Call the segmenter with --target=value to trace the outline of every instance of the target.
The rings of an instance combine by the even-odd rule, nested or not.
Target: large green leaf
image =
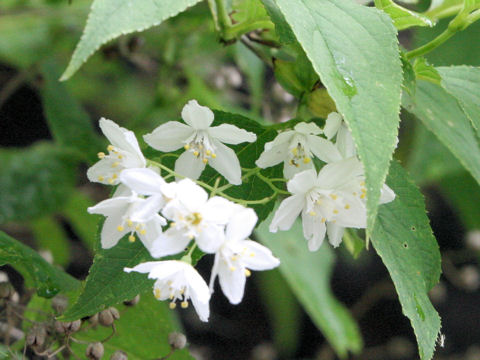
[[[388,270],[395,285],[404,314],[409,318],[416,335],[421,360],[432,358],[436,342],[440,329],[440,319],[429,299],[427,293],[438,281],[441,272],[439,248],[432,233],[426,213],[423,196],[398,163],[393,162],[387,182],[396,194],[396,198],[393,202],[383,205],[379,209],[378,217],[371,237],[372,243]]]
[[[45,115],[51,132],[56,141],[61,145],[75,149],[87,159],[93,159],[98,149],[102,147],[98,136],[95,131],[88,115],[76,100],[71,95],[65,85],[58,81],[59,74],[56,65],[54,61],[48,61],[42,65],[42,72],[44,79],[42,90],[43,103]]]
[[[379,9],[384,11],[391,17],[394,24],[397,29],[400,30],[406,29],[410,27],[417,26],[425,26],[432,27],[434,24],[434,22],[426,16],[411,10],[405,8],[397,4],[391,0],[375,0],[375,6]]]
[[[39,296],[46,297],[51,297],[60,292],[64,293],[77,291],[80,287],[80,282],[66,273],[46,262],[37,252],[1,231],[0,232],[0,265],[10,264],[22,274],[30,286],[35,287]]]
[[[103,44],[120,36],[137,31],[142,31],[154,26],[158,25],[167,19],[174,16],[199,2],[201,0],[147,0],[136,2],[129,0],[94,0],[82,37],[75,50],[68,66],[60,80],[66,80],[73,75],[88,58]]]
[[[282,13],[276,4],[274,0],[261,0],[274,24],[275,24],[275,30],[278,37],[280,41],[286,44],[294,43],[296,40],[295,36],[292,30],[289,25],[286,21]]]
[[[367,189],[368,235],[373,227],[377,211],[381,187],[386,177],[393,151],[397,142],[402,79],[402,71],[395,29],[388,15],[378,10],[359,5],[349,0],[327,0],[323,1],[309,0],[276,0],[276,2],[335,103],[351,129],[361,161],[364,163]]]
[[[288,232],[282,232],[275,234],[269,233],[267,220],[255,232],[257,238],[272,250],[281,262],[279,269],[313,321],[322,332],[340,357],[345,358],[349,351],[356,353],[360,352],[362,345],[362,339],[357,325],[346,308],[334,297],[330,287],[330,276],[334,262],[334,256],[329,244],[325,242],[318,252],[309,252],[302,230],[300,222],[296,222]]]
[[[412,98],[405,94],[403,104],[408,111],[412,113],[422,121],[426,127],[436,135],[440,141],[445,144],[479,183],[480,181],[480,148],[476,138],[476,135],[470,121],[456,99],[440,86],[429,82],[418,80],[415,97]]]
[[[173,311],[169,309],[167,303],[157,301],[150,290],[141,295],[140,302],[133,307],[128,307],[121,305],[117,308],[121,313],[120,319],[115,322],[116,334],[108,341],[104,343],[105,353],[104,358],[109,358],[115,351],[120,350],[125,352],[130,360],[157,359],[168,354],[170,350],[168,342],[168,334],[174,331],[180,331],[180,325]],[[85,341],[94,342],[104,339],[112,333],[112,329],[99,326],[90,330],[76,334],[75,337]],[[187,350],[185,349],[180,351],[176,351],[169,359],[176,360],[181,360],[192,359]],[[78,345],[74,348],[79,350],[76,354],[81,354],[85,352],[85,346]],[[136,333],[136,337],[131,335]]]
[[[440,67],[436,68],[441,77],[441,84],[450,94],[456,98],[467,116],[472,123],[473,127],[477,130],[477,134],[480,134],[480,67],[458,66],[453,67]]]
[[[74,158],[71,153],[65,151],[61,148],[48,143],[41,143],[26,149],[3,149],[0,153],[0,161],[2,168],[0,176],[0,223],[12,220],[25,220],[53,212],[63,205],[73,188],[74,180]]]

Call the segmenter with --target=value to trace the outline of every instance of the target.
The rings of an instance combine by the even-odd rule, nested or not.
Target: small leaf
[[[375,6],[379,9],[385,11],[392,19],[395,26],[398,30],[403,30],[415,26],[424,26],[433,27],[434,23],[431,19],[426,16],[411,10],[405,8],[395,3],[391,0],[375,0]]]
[[[83,34],[80,41],[77,46],[68,66],[60,80],[66,80],[71,77],[90,56],[103,44],[120,36],[137,31],[143,31],[151,27],[158,25],[167,19],[174,16],[199,2],[201,0],[146,0],[137,2],[130,0],[94,0]]]
[[[274,24],[275,24],[275,30],[277,35],[282,43],[286,44],[290,44],[296,42],[296,38],[290,26],[286,21],[282,13],[276,4],[274,0],[261,0]]]
[[[19,271],[29,284],[36,289],[39,296],[51,298],[60,292],[63,293],[74,292],[80,289],[80,282],[66,273],[46,262],[37,252],[1,231],[0,232],[0,265],[10,264]]]
[[[450,94],[456,98],[465,113],[472,123],[473,127],[477,130],[477,133],[480,137],[480,67],[457,66],[453,67],[438,67],[437,70],[441,77],[441,84]]]
[[[0,160],[2,167],[0,174],[0,218],[0,222],[25,220],[48,214],[57,210],[67,201],[75,180],[73,155],[61,148],[56,147],[49,143],[40,143],[26,149],[3,149],[0,153]]]
[[[436,68],[429,64],[425,58],[420,57],[415,60],[413,67],[414,71],[417,78],[423,80],[429,81],[439,85],[441,81],[441,77]]]
[[[371,236],[372,244],[386,266],[395,285],[404,314],[409,318],[416,335],[421,360],[428,360],[432,358],[436,342],[440,329],[440,319],[429,299],[427,293],[438,281],[441,272],[440,261],[440,254],[438,245],[432,233],[426,213],[423,197],[416,187],[399,164],[394,162],[391,167],[387,183],[397,195],[393,202],[380,206],[378,218]]]
[[[359,353],[362,347],[362,339],[357,325],[346,308],[333,295],[330,286],[330,277],[334,262],[333,253],[327,242],[316,252],[310,252],[304,239],[300,222],[296,222],[288,232],[270,233],[268,229],[268,220],[254,232],[258,239],[273,251],[275,256],[279,258],[281,262],[279,269],[305,309],[315,324],[319,328],[340,357],[345,359],[348,352]]]
[[[416,94],[414,98],[405,95],[403,103],[406,109],[420,119],[429,130],[433,132],[442,143],[447,146],[450,150],[480,184],[480,148],[470,121],[463,111],[456,99],[441,87],[432,83],[418,80]]]
[[[365,169],[367,192],[367,236],[372,229],[375,219],[382,185],[385,179],[397,140],[402,79],[402,72],[395,28],[386,14],[374,9],[362,6],[350,0],[301,0],[297,1],[285,0],[276,0],[277,5],[292,29],[320,78],[352,131],[359,155]]]

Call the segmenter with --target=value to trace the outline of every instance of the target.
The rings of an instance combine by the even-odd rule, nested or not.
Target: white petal
[[[164,261],[152,262],[157,264],[150,269],[148,278],[152,279],[165,279],[173,277],[178,277],[178,275],[183,275],[183,273],[190,265],[182,261],[174,260],[168,260]],[[134,272],[139,270],[135,270],[139,265],[134,268]]]
[[[396,195],[395,194],[391,188],[390,188],[385,184],[384,184],[381,190],[381,194],[379,204],[382,204],[390,202],[394,200]]]
[[[210,222],[213,222],[217,224],[225,224],[229,221],[233,214],[239,211],[239,209],[242,209],[243,207],[232,202],[222,197],[218,196],[214,196],[208,200],[202,209],[202,214],[204,219]]]
[[[307,170],[314,169],[314,165],[312,161],[308,162],[309,163],[299,162],[296,166],[291,164],[287,161],[285,161],[284,164],[284,169],[283,173],[285,178],[288,179],[292,179],[295,175],[299,173]]]
[[[132,268],[124,268],[124,271],[128,273],[132,272],[133,271],[141,273],[149,273],[150,271],[161,263],[163,263],[159,261],[152,261],[148,262],[142,263]]]
[[[162,234],[160,234],[156,240],[152,244],[150,248],[150,252],[153,258],[160,258],[165,256],[177,254],[184,251],[187,246],[191,240],[181,232],[177,231],[172,228],[170,228]]]
[[[315,186],[317,178],[317,174],[314,169],[310,169],[299,173],[294,176],[287,184],[287,188],[290,193],[295,194],[305,194],[311,190]]]
[[[191,100],[183,107],[181,115],[184,121],[189,125],[195,129],[198,130],[202,129],[203,130],[207,129],[210,126],[214,119],[214,115],[212,111],[207,107],[199,105],[196,100]]]
[[[256,141],[256,134],[237,127],[233,125],[229,124],[221,124],[221,125],[214,127],[209,128],[208,131],[210,135],[220,141],[220,142],[234,145],[239,144],[245,142],[252,142]]]
[[[326,231],[326,227],[320,216],[312,216],[309,214],[304,212],[302,215],[303,232],[305,237],[308,241],[308,245],[309,251],[315,251],[319,249],[323,242],[325,235]]]
[[[274,217],[269,227],[270,232],[276,232],[278,229],[283,230],[289,230],[295,220],[300,213],[305,203],[305,197],[302,195],[294,195],[289,197],[282,201],[274,216]]]
[[[126,212],[129,205],[130,205],[131,197],[115,197],[113,198],[104,200],[92,207],[87,208],[88,213],[93,214],[100,214],[106,216],[111,216],[115,214],[122,214]]]
[[[242,267],[237,267],[232,271],[229,266],[225,264],[220,259],[219,272],[219,280],[221,288],[223,292],[228,299],[232,304],[236,304],[240,303],[243,297],[244,293],[244,289],[246,281],[245,269]]]
[[[325,165],[319,172],[317,180],[317,184],[320,188],[325,189],[333,189],[341,187],[345,184],[350,182],[359,176],[363,174],[363,167],[360,161],[356,157],[352,157],[347,159]]]
[[[118,226],[121,225],[122,220],[121,217],[114,216],[110,216],[105,219],[102,229],[101,234],[101,244],[103,249],[107,249],[111,248],[117,244],[118,242],[128,231],[126,227],[121,231],[118,230]]]
[[[164,187],[166,183],[165,181],[159,174],[152,170],[147,168],[140,168],[136,169],[127,169],[123,171],[120,175],[120,180],[131,189],[137,193],[143,195],[147,195],[162,194],[162,187]]]
[[[228,180],[230,184],[237,185],[241,185],[241,169],[239,161],[234,151],[217,140],[212,138],[213,142],[214,147],[215,145],[216,158],[211,158],[209,162],[210,166],[216,170]]]
[[[336,145],[340,152],[344,158],[348,158],[356,155],[356,149],[354,141],[351,132],[343,122],[337,134]]]
[[[193,305],[199,317],[203,321],[208,321],[209,315],[209,308],[210,292],[208,286],[204,280],[196,270],[191,266],[185,269],[185,276],[187,280],[189,287],[190,296]]]
[[[208,197],[208,193],[201,187],[189,179],[183,179],[177,183],[177,199],[187,208],[189,212],[193,212],[198,211],[207,204]]]
[[[164,124],[163,124],[158,127],[151,133],[144,136],[145,142],[153,148],[161,151],[166,152],[174,151],[184,146],[187,139],[192,135],[195,130],[191,127],[187,125],[181,123],[177,121],[170,121]]]
[[[268,270],[277,267],[280,263],[279,259],[273,256],[272,252],[266,247],[256,242],[249,240],[247,240],[240,243],[247,248],[246,254],[242,257],[242,261],[245,266],[250,269],[258,271],[261,270]]]
[[[132,194],[133,196],[132,190],[128,187],[121,183],[120,183],[115,190],[112,196],[112,198],[117,197],[126,197],[131,198]]]
[[[213,224],[208,224],[208,226],[204,227],[197,238],[195,239],[198,246],[203,252],[208,253],[215,253],[220,247],[224,242],[225,240],[224,226]]]
[[[295,131],[305,135],[310,134],[318,135],[318,134],[322,133],[322,130],[314,123],[312,122],[308,123],[302,122],[297,124],[296,124],[294,128]]]
[[[318,158],[323,161],[328,163],[342,160],[342,156],[337,148],[333,143],[329,141],[319,137],[320,136],[309,135],[307,138],[307,142],[310,149],[313,154]]]
[[[334,223],[328,221],[327,226],[327,233],[330,244],[334,247],[338,247],[341,243],[344,231],[345,228]]]
[[[337,133],[342,123],[343,119],[341,115],[336,112],[331,112],[327,117],[325,126],[324,127],[323,131],[328,140],[334,137]]]
[[[287,159],[289,149],[288,144],[295,133],[292,131],[287,131],[281,133],[271,142],[265,144],[264,150],[260,156],[256,161],[256,164],[258,167],[265,168],[275,165]]]
[[[117,167],[113,167],[115,160],[109,158],[105,158],[92,165],[87,171],[87,178],[92,182],[96,182],[101,183],[107,185],[117,185],[120,181],[118,177],[118,173],[122,171],[123,167],[119,166]]]
[[[227,241],[238,241],[246,239],[252,232],[258,219],[258,218],[254,210],[250,208],[245,208],[244,210],[240,211],[233,215],[226,229],[226,235]]]
[[[165,203],[163,197],[160,195],[156,195],[148,198],[142,201],[139,201],[136,205],[134,210],[130,214],[130,219],[134,222],[144,223],[155,217]],[[161,222],[165,222],[164,218]],[[165,225],[165,223],[162,224]]]
[[[182,153],[175,163],[175,172],[176,172],[184,176],[194,180],[198,179],[205,168],[206,165],[202,162],[202,160],[194,156],[192,152],[188,151]]]
[[[165,219],[158,215],[156,215],[149,221],[145,223],[145,235],[137,231],[138,236],[147,250],[150,250],[154,241],[158,239],[158,238],[162,233],[162,225],[166,225]]]

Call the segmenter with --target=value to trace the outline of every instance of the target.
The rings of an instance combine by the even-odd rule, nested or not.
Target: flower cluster
[[[173,151],[183,146],[187,151],[177,159],[175,166],[176,181],[168,182],[161,176],[154,162],[147,161],[141,153],[137,140],[133,132],[120,127],[111,120],[100,119],[100,127],[111,143],[108,147],[109,154],[99,153],[100,160],[88,170],[87,175],[91,181],[112,185],[118,185],[112,197],[88,209],[91,214],[100,214],[106,216],[101,233],[101,244],[104,249],[114,247],[125,234],[130,242],[134,242],[138,237],[154,259],[182,253],[189,247],[188,253],[179,260],[164,260],[142,263],[132,268],[125,268],[126,272],[148,273],[149,278],[156,279],[153,289],[154,296],[160,300],[170,299],[170,308],[175,308],[178,301],[184,309],[190,299],[202,322],[209,319],[209,302],[215,280],[217,276],[222,290],[231,303],[236,304],[242,300],[246,279],[252,270],[267,270],[278,266],[279,262],[266,247],[248,239],[257,222],[257,216],[253,210],[219,196],[211,196],[193,180],[197,178],[208,163],[233,184],[241,184],[241,168],[236,154],[222,143],[236,144],[257,139],[254,134],[227,124],[210,128],[214,116],[210,109],[199,105],[196,101],[190,101],[183,109],[182,116],[188,126],[177,122],[166,122],[144,138],[151,147],[165,151]],[[214,254],[215,258],[209,286],[191,264],[191,254],[196,247],[208,254]],[[190,177],[180,179],[181,175]]]

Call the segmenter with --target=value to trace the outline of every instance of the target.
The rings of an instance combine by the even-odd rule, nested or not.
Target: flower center
[[[301,163],[307,164],[311,162],[311,158],[309,157],[309,153],[302,144],[301,142],[298,142],[296,146],[290,149],[290,154],[289,152],[290,157],[289,164],[298,168],[299,167]]]
[[[177,305],[175,301],[180,300],[181,308],[187,308],[189,304],[188,301],[189,300],[188,289],[186,285],[179,286],[175,285],[172,281],[168,281],[165,286],[161,288],[157,287],[154,290],[154,295],[157,300],[160,300],[168,298],[171,301],[169,305],[169,309],[175,309]]]
[[[99,175],[98,180],[102,182],[107,181],[110,185],[116,182],[118,178],[119,171],[113,170],[119,167],[121,172],[122,164],[124,160],[125,156],[124,152],[120,150],[112,145],[107,146],[108,155],[103,152],[99,152],[97,155],[100,160],[106,160],[110,165],[112,169],[112,172],[111,174]]]
[[[197,131],[193,137],[189,140],[185,146],[184,145],[185,150],[192,152],[194,156],[202,160],[207,165],[209,158],[216,158],[216,154],[214,153],[215,147],[210,143],[208,135],[203,131]]]
[[[136,241],[136,238],[134,234],[136,233],[140,235],[145,235],[147,231],[146,230],[146,226],[144,223],[134,222],[131,220],[127,218],[127,219],[122,220],[121,224],[117,226],[117,231],[122,232],[124,231],[126,226],[127,226],[130,231],[130,236],[129,234],[128,241],[132,243]]]

